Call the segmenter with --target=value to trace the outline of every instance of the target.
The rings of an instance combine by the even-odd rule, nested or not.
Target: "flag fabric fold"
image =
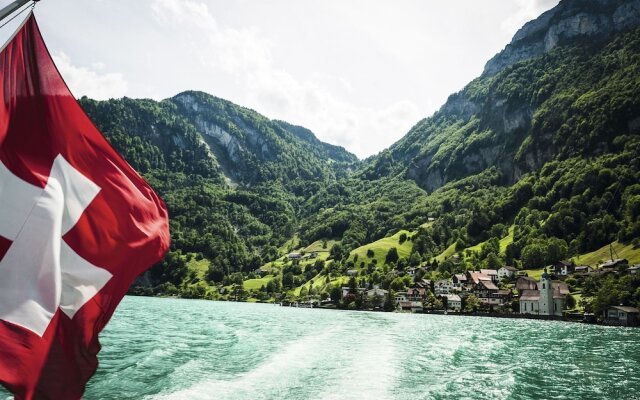
[[[81,399],[87,382],[97,368],[98,336],[135,278],[164,256],[170,241],[166,206],[149,186],[110,145],[80,107],[60,75],[44,43],[34,16],[30,15],[22,26],[0,53],[0,225],[0,382],[19,399]]]

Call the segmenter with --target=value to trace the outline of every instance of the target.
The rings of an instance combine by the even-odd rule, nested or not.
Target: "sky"
[[[279,119],[311,129],[321,140],[344,147],[361,158],[376,154],[402,137],[420,120],[431,115],[443,105],[449,95],[458,91],[481,73],[487,60],[502,49],[523,24],[556,5],[557,0],[182,0],[41,0],[34,11],[46,42],[62,74],[76,97],[86,96],[97,99],[128,97],[162,100],[186,90],[200,90],[252,109],[270,118]],[[0,40],[11,34],[11,24],[0,30]],[[2,7],[11,1],[0,0]]]

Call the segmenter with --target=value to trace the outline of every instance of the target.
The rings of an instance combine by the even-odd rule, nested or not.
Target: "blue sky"
[[[62,73],[75,95],[101,99],[125,97],[164,99],[185,90],[201,90],[253,109],[263,114],[307,127],[324,141],[343,146],[361,157],[375,154],[399,139],[418,121],[436,111],[448,97],[480,74],[486,61],[505,46],[520,26],[557,4],[558,0],[323,0],[81,0],[43,0],[36,6],[36,15],[48,45]]]

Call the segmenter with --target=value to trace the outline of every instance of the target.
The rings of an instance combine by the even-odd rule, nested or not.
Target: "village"
[[[613,304],[608,306],[601,315],[585,312],[575,312],[576,301],[571,294],[570,284],[588,277],[604,277],[609,274],[621,275],[628,274],[639,274],[640,265],[630,265],[624,258],[607,261],[595,267],[576,265],[568,261],[560,261],[545,268],[538,279],[529,276],[527,271],[504,265],[498,269],[481,269],[453,275],[450,279],[433,280],[421,278],[416,279],[420,268],[409,268],[405,271],[393,271],[397,275],[408,275],[413,283],[398,291],[383,289],[376,285],[358,285],[357,270],[348,270],[350,285],[341,287],[339,299],[334,296],[323,300],[285,301],[280,305],[302,307],[334,308],[347,305],[347,308],[374,311],[385,311],[461,315],[470,315],[561,320],[621,326],[640,326],[640,309],[633,307]]]

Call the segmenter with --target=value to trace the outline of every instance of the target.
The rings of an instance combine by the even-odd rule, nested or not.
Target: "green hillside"
[[[619,258],[628,260],[631,265],[640,264],[640,246],[631,244],[623,244],[616,241],[611,244],[611,249],[609,245],[606,245],[592,252],[576,256],[572,260],[578,265],[583,265],[596,266],[606,261],[611,259],[611,250],[613,250],[613,255],[614,259]]]
[[[541,37],[567,27],[557,21],[592,11],[591,2],[563,1],[552,12],[558,18],[535,21],[536,34],[526,29],[517,34],[517,46],[508,46],[489,63],[486,72],[449,98],[437,113],[420,121],[396,144],[361,162],[342,148],[321,142],[308,130],[280,121],[272,121],[254,111],[200,92],[185,92],[164,101],[122,99],[100,102],[82,98],[82,105],[114,145],[165,199],[171,216],[172,252],[145,277],[146,291],[164,292],[166,282],[188,295],[272,301],[311,292],[320,297],[348,280],[348,270],[357,270],[357,285],[401,288],[412,281],[405,272],[411,267],[434,265],[430,270],[419,270],[419,276],[438,279],[470,269],[511,265],[534,272],[561,259],[573,258],[589,265],[608,258],[608,244],[613,242],[617,254],[636,263],[640,232],[640,28],[640,19],[632,18],[616,29],[601,27],[587,35],[563,36],[552,49],[540,45]],[[601,10],[615,10],[620,0],[602,0],[609,5]],[[301,253],[301,259],[288,259],[290,252]]]
[[[374,242],[357,248],[352,251],[346,261],[353,261],[358,260],[356,264],[363,261],[368,262],[374,260],[376,260],[377,265],[384,265],[386,255],[391,248],[396,248],[400,258],[408,258],[412,249],[412,243],[410,239],[413,232],[402,230],[391,236],[380,239]],[[368,255],[369,251],[373,251],[373,258]],[[402,243],[400,238],[404,235],[405,239]]]

